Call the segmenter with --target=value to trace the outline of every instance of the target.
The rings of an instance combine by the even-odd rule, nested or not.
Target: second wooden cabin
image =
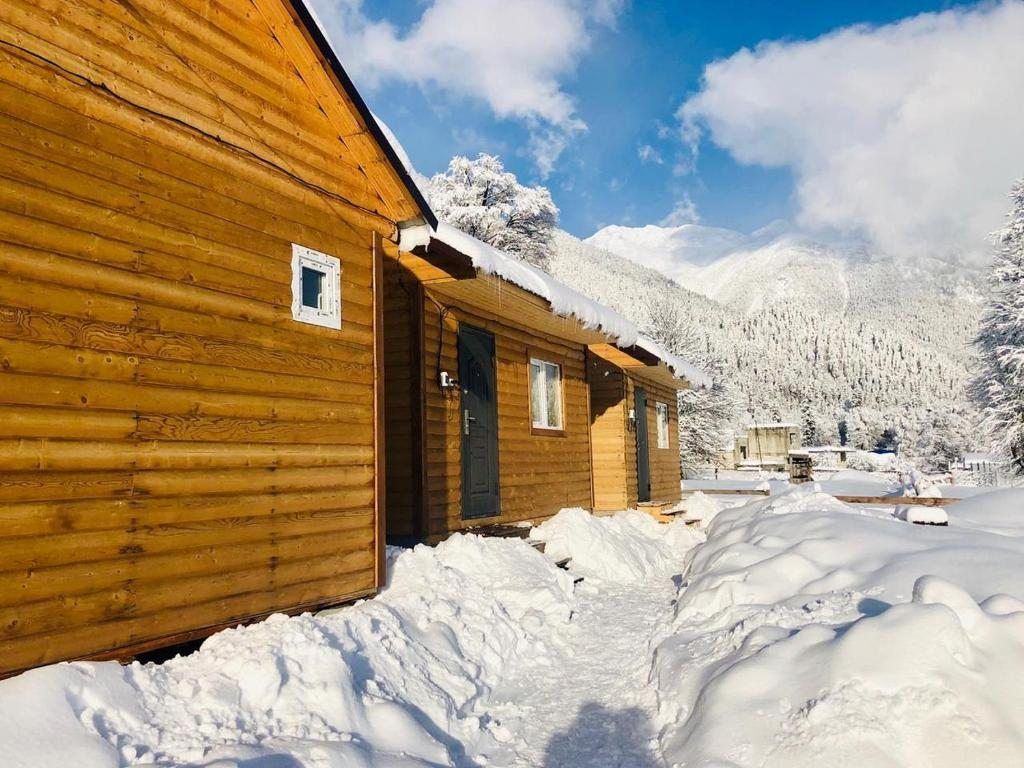
[[[591,399],[592,446],[595,511],[619,510],[647,505],[659,508],[671,507],[681,499],[678,410],[677,405],[678,390],[687,386],[687,381],[678,377],[662,357],[671,358],[649,343],[642,341],[624,350],[608,343],[591,347],[588,365]]]
[[[392,540],[438,540],[456,531],[485,524],[508,524],[551,516],[563,508],[620,509],[656,499],[665,503],[680,499],[680,480],[675,397],[688,382],[671,371],[659,349],[635,344],[636,329],[618,314],[562,286],[546,274],[443,224],[415,247],[407,244],[385,261],[385,363],[387,430],[387,531]],[[624,403],[642,398],[640,429],[629,418]]]

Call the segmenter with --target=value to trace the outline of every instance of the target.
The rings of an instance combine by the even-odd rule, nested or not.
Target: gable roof
[[[334,77],[358,113],[367,130],[385,156],[401,184],[414,204],[419,210],[425,222],[432,228],[436,228],[438,224],[437,218],[393,146],[384,133],[342,65],[319,23],[307,0],[286,0]]]

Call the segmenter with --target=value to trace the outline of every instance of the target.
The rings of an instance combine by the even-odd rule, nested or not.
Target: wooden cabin
[[[122,656],[203,636],[238,622],[337,603],[373,593],[383,579],[381,314],[382,243],[398,240],[401,227],[434,219],[300,0],[93,2],[89,0],[5,0],[0,10],[0,472],[0,675],[62,659]]]
[[[609,344],[592,346],[587,360],[591,395],[592,450],[594,481],[594,507],[597,512],[648,506],[661,509],[673,506],[681,500],[681,472],[677,401],[678,391],[689,387],[689,381],[676,374],[659,356],[639,346],[622,349]]]
[[[443,225],[427,244],[385,260],[385,356],[387,448],[387,531],[391,539],[436,541],[460,529],[541,519],[568,507],[594,508],[599,475],[593,460],[593,407],[589,367],[593,348],[613,348],[614,330],[600,325],[629,325],[615,313],[595,305],[592,318],[558,315],[545,295],[555,284],[549,276],[512,259],[477,270],[469,253],[484,251],[484,261],[502,261],[502,254]],[[641,379],[651,392],[651,414],[662,400],[671,403],[670,451],[656,451],[651,467],[657,494],[668,497],[669,473],[674,472],[675,498],[679,498],[678,439],[675,430],[675,395],[665,395],[669,381],[679,385],[648,352],[644,360],[628,359],[652,373]],[[448,270],[421,263],[425,254]],[[653,420],[650,435],[658,434]]]

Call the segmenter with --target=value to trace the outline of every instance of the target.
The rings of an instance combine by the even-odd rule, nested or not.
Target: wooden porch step
[[[643,502],[637,504],[638,511],[646,512],[659,522],[670,522],[674,515],[678,514],[684,510],[672,510],[680,504],[679,500],[663,501],[657,501]]]

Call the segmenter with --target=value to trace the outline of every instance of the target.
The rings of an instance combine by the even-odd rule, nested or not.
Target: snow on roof
[[[712,379],[706,372],[680,357],[668,352],[655,341],[643,335],[637,337],[636,346],[654,355],[664,362],[677,377],[682,377],[688,380],[692,386],[699,388],[710,388],[712,384]]]
[[[470,258],[474,266],[482,272],[495,275],[549,302],[555,315],[576,317],[586,328],[597,330],[613,338],[620,347],[636,346],[655,356],[666,364],[676,377],[685,377],[695,387],[711,387],[711,379],[706,373],[687,361],[666,351],[656,342],[639,334],[635,325],[618,313],[565,285],[542,270],[496,248],[442,221],[438,226],[432,237]]]
[[[766,423],[761,423],[749,424],[747,428],[758,429],[781,428],[791,428],[798,427],[798,424],[790,422],[770,422]]]
[[[549,302],[555,314],[575,317],[587,328],[598,330],[616,339],[619,344],[630,346],[636,343],[638,334],[636,327],[622,316],[561,283],[543,271],[472,236],[444,222],[440,222],[433,237],[470,258],[476,268],[485,273],[498,276]]]

